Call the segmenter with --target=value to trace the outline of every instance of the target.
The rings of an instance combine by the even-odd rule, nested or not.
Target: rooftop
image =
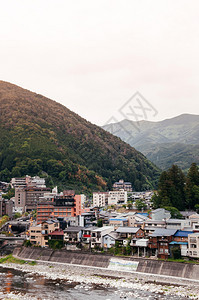
[[[84,227],[78,226],[69,226],[71,227],[67,227],[64,231],[65,232],[78,232],[84,229]]]
[[[173,236],[176,232],[178,230],[174,229],[170,229],[161,228],[157,229],[151,234],[149,235],[153,237],[164,236]]]
[[[178,230],[175,234],[174,236],[177,237],[188,237],[188,235],[193,233],[193,231],[186,231]]]
[[[120,227],[115,231],[118,233],[138,233],[136,232],[140,230],[140,228],[136,227]]]
[[[54,236],[63,236],[64,235],[64,231],[62,230],[60,231],[56,230],[58,231],[54,231],[50,233],[49,234],[49,235]]]

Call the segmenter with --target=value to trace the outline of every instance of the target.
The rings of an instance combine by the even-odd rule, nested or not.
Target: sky
[[[103,125],[111,121],[119,121],[125,118],[130,118],[134,120],[142,119],[154,121],[158,121],[185,113],[199,114],[199,0],[83,0],[0,0],[0,80],[7,81],[48,97],[61,103],[84,118],[98,125]]]

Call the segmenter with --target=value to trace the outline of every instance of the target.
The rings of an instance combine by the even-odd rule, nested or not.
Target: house
[[[91,232],[91,248],[98,247],[96,246],[101,247],[103,246],[103,237],[104,235],[109,233],[114,230],[114,227],[112,226],[103,226],[105,227],[96,228],[98,229],[93,229]]]
[[[60,229],[58,230],[56,230],[50,233],[49,234],[49,240],[64,241],[64,231]]]
[[[103,248],[108,249],[115,246],[115,243],[119,236],[117,232],[113,231],[109,232],[109,233],[104,235],[103,237],[102,235],[102,242]]]
[[[138,257],[141,256],[145,257],[147,254],[148,256],[147,249],[149,241],[149,239],[144,238],[140,238],[138,239],[133,239],[130,244],[130,246],[132,246],[135,251],[136,249],[135,253],[136,252]]]
[[[89,227],[84,227],[82,230],[82,242],[85,244],[90,244],[91,242],[91,234],[92,230],[97,229],[97,228],[96,226],[93,226]]]
[[[144,237],[144,232],[141,228],[135,227],[119,227],[116,231],[118,234],[118,241],[125,246],[128,244],[128,240],[130,240],[132,246],[135,242],[134,241],[136,240]]]
[[[191,221],[188,219],[168,219],[170,220],[166,220],[166,228],[170,229],[185,230],[183,229],[188,227],[188,229],[191,225]]]
[[[187,256],[188,254],[188,235],[193,233],[193,231],[187,231],[177,230],[173,237],[173,241],[170,244],[170,249],[171,251],[172,247],[179,247],[181,251],[181,256]]]
[[[161,228],[166,228],[166,221],[155,220],[151,220],[150,219],[146,220],[143,224],[143,228],[146,236],[147,235],[148,235],[154,232],[156,229]]]
[[[171,218],[171,216],[170,212],[162,208],[158,208],[158,209],[151,211],[150,216],[151,219],[155,221],[156,219],[156,221],[160,220],[158,221],[163,220],[167,220]]]
[[[115,229],[118,229],[116,228],[123,226],[121,227],[128,226],[128,220],[127,218],[123,218],[117,217],[115,218],[110,218],[109,220],[109,224],[110,226],[114,226]]]
[[[64,239],[66,243],[67,241],[67,244],[76,244],[80,242],[81,242],[83,227],[79,226],[73,226],[66,228],[64,231]]]
[[[188,256],[192,258],[199,258],[199,233],[197,232],[195,233],[189,234],[188,237]]]
[[[166,259],[168,258],[170,254],[169,249],[169,244],[173,241],[173,237],[177,230],[173,229],[158,228],[160,229],[156,229],[152,234],[149,234],[149,241],[148,246],[150,254],[150,255],[155,256],[156,256],[159,258]]]
[[[131,227],[143,227],[141,226],[145,221],[149,220],[148,217],[148,216],[138,213],[134,212],[132,212],[127,215],[128,221],[128,226]]]

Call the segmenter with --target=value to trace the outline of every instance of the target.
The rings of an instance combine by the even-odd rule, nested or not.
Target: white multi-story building
[[[189,234],[188,237],[188,256],[191,257],[199,258],[199,233],[192,233],[194,234]]]
[[[111,205],[126,204],[127,202],[127,191],[121,190],[120,191],[116,191],[102,192],[93,193],[93,204],[94,206],[103,207],[107,205]]]
[[[108,205],[109,205],[126,204],[127,202],[127,191],[122,190],[118,191],[110,191],[108,197]]]
[[[103,207],[107,205],[108,203],[108,194],[110,193],[106,192],[97,192],[93,193],[93,205],[99,207]]]

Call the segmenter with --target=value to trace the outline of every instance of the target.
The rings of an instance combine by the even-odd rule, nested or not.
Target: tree
[[[186,186],[185,190],[186,194],[186,203],[188,208],[193,209],[195,206],[199,201],[199,173],[198,166],[194,163],[193,163],[190,168],[187,175]]]
[[[165,206],[167,207],[163,207],[171,213],[171,218],[177,219],[181,219],[184,217],[182,215],[177,208],[169,206]]]
[[[103,222],[102,219],[99,219],[97,222],[97,227],[102,227],[103,226]]]
[[[182,171],[178,166],[174,165],[167,171],[163,171],[161,175],[159,181],[157,196],[156,194],[153,198],[153,200],[156,206],[160,207],[165,206],[170,206],[175,207],[181,210],[185,208],[185,184],[186,180],[185,176]]]
[[[142,200],[138,199],[135,201],[136,208],[139,210],[145,210],[147,207],[146,203]]]
[[[132,203],[128,203],[127,205],[128,209],[132,209]]]

